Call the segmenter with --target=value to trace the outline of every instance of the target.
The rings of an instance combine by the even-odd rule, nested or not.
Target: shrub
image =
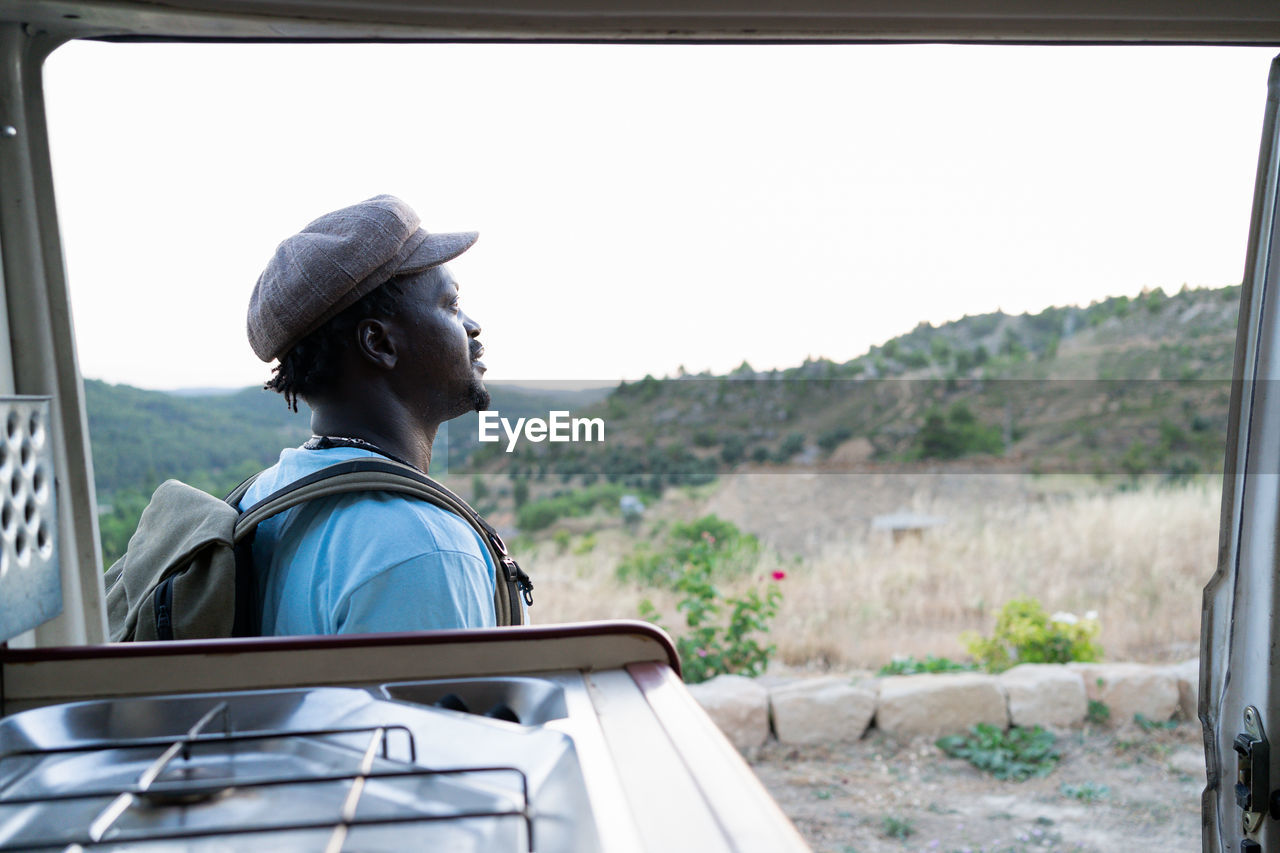
[[[930,355],[932,360],[940,364],[944,364],[950,361],[953,353],[953,348],[951,342],[940,335],[936,335],[930,341]]]
[[[764,642],[783,596],[776,582],[766,584],[763,591],[754,587],[740,596],[726,596],[716,585],[715,579],[739,571],[744,556],[755,562],[759,545],[754,536],[740,532],[734,524],[710,514],[691,523],[674,525],[662,552],[641,552],[618,567],[620,578],[646,576],[652,581],[668,583],[682,596],[677,606],[685,615],[686,630],[676,641],[685,681],[696,684],[720,674],[741,674],[751,676],[761,675],[777,647]],[[647,598],[640,603],[640,617],[660,625],[661,616]],[[786,576],[781,572],[774,572],[774,582]]]
[[[1106,725],[1110,719],[1110,710],[1109,706],[1099,700],[1089,699],[1087,703],[1086,718],[1087,722],[1099,726]]]
[[[987,363],[990,357],[986,348],[980,344],[970,351],[962,350],[956,353],[955,367],[957,372],[963,373]]]
[[[918,659],[911,657],[896,658],[889,663],[884,665],[878,670],[877,675],[882,676],[963,671],[971,671],[976,668],[973,664],[954,661],[944,657],[936,657],[930,654],[923,659]]]
[[[1137,303],[1145,301],[1145,305],[1149,312],[1155,313],[1168,301],[1169,297],[1163,292],[1162,288],[1158,287],[1145,294],[1145,300],[1141,297],[1134,302]]]
[[[1004,356],[1008,357],[1015,362],[1023,359],[1027,352],[1027,348],[1019,336],[1010,328],[1006,328],[999,346],[999,353]]]
[[[726,437],[720,451],[720,459],[728,466],[732,466],[741,461],[745,457],[746,451],[745,443],[741,436],[735,435],[731,435]]]
[[[1110,796],[1109,786],[1102,784],[1097,784],[1091,781],[1086,781],[1078,785],[1070,785],[1065,783],[1060,786],[1061,793],[1065,796],[1073,798],[1087,804],[1091,804]]]
[[[675,586],[684,596],[676,607],[685,612],[687,632],[676,639],[676,646],[681,662],[684,680],[688,683],[699,683],[721,674],[739,674],[753,677],[763,674],[776,649],[774,644],[762,644],[757,635],[767,635],[783,595],[776,583],[767,583],[763,597],[758,589],[750,589],[740,597],[726,597],[709,579],[704,571],[690,570]],[[640,604],[640,618],[661,625],[661,616],[646,598]],[[725,609],[729,613],[727,622],[721,623],[720,616]]]
[[[999,672],[1019,663],[1062,663],[1072,661],[1097,661],[1102,651],[1095,641],[1100,628],[1096,619],[1090,616],[1080,620],[1070,614],[1046,614],[1038,600],[1031,598],[1009,600],[1002,609],[997,619],[993,635],[985,638],[969,631],[960,637],[969,652],[980,665],[991,672]]]
[[[1171,463],[1165,475],[1165,480],[1170,483],[1178,484],[1188,482],[1200,472],[1201,468],[1200,462],[1196,458],[1189,456],[1183,456]]]
[[[1119,463],[1122,470],[1131,477],[1136,477],[1146,472],[1152,465],[1151,454],[1143,443],[1137,440],[1132,440],[1126,450]]]
[[[687,523],[678,523],[671,528],[662,546],[656,551],[643,543],[620,562],[616,570],[617,578],[623,582],[637,582],[653,586],[675,587],[691,565],[702,568],[715,577],[730,577],[744,574],[755,566],[759,559],[760,545],[756,536],[741,531],[733,523],[712,514]]]
[[[839,445],[853,436],[853,432],[851,428],[844,425],[840,425],[827,430],[819,434],[817,441],[818,446],[825,452],[829,454]]]
[[[907,840],[915,831],[914,823],[910,818],[887,815],[882,818],[881,825],[882,834],[890,839]]]
[[[786,463],[794,456],[803,451],[806,439],[804,434],[799,432],[791,432],[781,442],[775,456],[775,461],[779,463]]]
[[[990,773],[998,779],[1018,781],[1047,775],[1059,760],[1060,754],[1054,746],[1056,737],[1038,726],[1030,729],[1013,727],[1006,733],[996,726],[984,723],[972,726],[968,735],[957,735],[940,738],[935,744],[948,756],[964,759],[977,768]]]
[[[998,454],[1003,451],[1003,441],[999,428],[980,423],[969,408],[962,403],[956,403],[944,414],[941,410],[934,408],[925,413],[923,424],[916,435],[914,453],[920,459],[953,459],[976,453]]]
[[[902,353],[900,359],[905,366],[909,368],[922,368],[928,366],[930,363],[929,355],[919,350],[910,350]]]
[[[558,499],[548,499],[525,504],[517,511],[517,524],[520,529],[532,532],[548,527],[561,517],[567,513]]]
[[[1203,414],[1196,414],[1191,418],[1190,426],[1192,431],[1198,433],[1207,432],[1216,428],[1215,420],[1211,417]]]
[[[616,510],[621,497],[628,490],[620,484],[601,483],[583,489],[542,499],[529,501],[519,506],[516,515],[517,526],[524,532],[533,532],[544,529],[561,518],[586,515],[598,506],[604,506]]]
[[[1171,730],[1177,728],[1178,724],[1178,720],[1172,719],[1161,721],[1153,720],[1140,713],[1136,713],[1133,719],[1135,724],[1145,732],[1150,733],[1161,730]]]

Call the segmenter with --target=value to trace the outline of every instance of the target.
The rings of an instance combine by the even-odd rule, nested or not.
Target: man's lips
[[[485,350],[483,345],[478,344],[472,348],[471,357],[473,367],[483,372],[487,370],[486,365],[479,358],[484,354]]]

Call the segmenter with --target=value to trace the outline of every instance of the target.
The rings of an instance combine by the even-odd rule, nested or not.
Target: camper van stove
[[[775,852],[808,849],[742,761],[682,686],[669,639],[648,624],[615,622],[477,631],[0,650],[0,850],[168,850],[398,851],[415,849],[600,853],[695,849]]]
[[[34,709],[0,721],[0,850],[65,849],[304,850],[596,851],[601,849],[588,798],[564,698],[575,678],[569,677],[446,680],[382,685],[372,689],[323,688],[102,700]],[[466,706],[486,707],[490,717],[466,712]]]

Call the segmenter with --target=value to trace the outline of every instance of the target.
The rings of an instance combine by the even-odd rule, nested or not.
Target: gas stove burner
[[[463,713],[471,713],[470,709],[464,701],[455,693],[447,693],[438,700],[432,703],[434,706]]]
[[[472,710],[464,700],[455,693],[448,693],[432,704],[437,707],[459,712],[473,714],[478,713]],[[504,702],[498,702],[484,712],[482,716],[499,719],[518,724],[522,722],[516,712]]]
[[[485,712],[484,716],[496,719],[506,720],[507,722],[519,723],[520,721],[517,715],[510,707],[503,703],[498,703]]]

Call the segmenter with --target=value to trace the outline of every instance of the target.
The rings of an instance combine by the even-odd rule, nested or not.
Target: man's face
[[[425,414],[449,419],[473,410],[488,409],[491,398],[482,381],[486,367],[479,359],[484,349],[479,340],[480,326],[459,308],[459,287],[447,268],[440,266],[405,278],[400,282],[405,295],[402,313],[397,319],[402,335],[403,358],[398,359],[396,369],[397,383],[409,399],[421,401]]]

